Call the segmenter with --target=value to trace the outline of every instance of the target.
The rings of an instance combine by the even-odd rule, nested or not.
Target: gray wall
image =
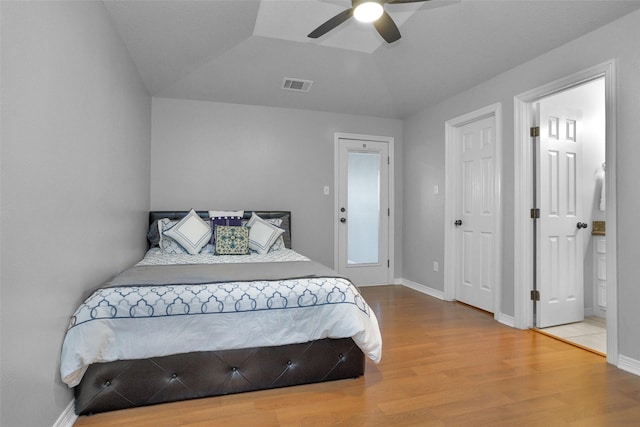
[[[266,107],[154,98],[152,119],[151,202],[152,209],[280,209],[292,211],[292,232],[294,249],[326,265],[333,266],[334,132],[343,132],[394,137],[396,153],[396,210],[398,220],[396,226],[396,259],[401,259],[402,155],[402,124],[401,120]],[[325,184],[331,188],[331,196],[322,195]]]
[[[640,229],[635,226],[640,200],[638,169],[640,162],[640,145],[637,141],[640,130],[640,73],[640,12],[634,12],[610,24],[447,100],[404,121],[404,167],[405,216],[404,243],[404,278],[441,290],[444,286],[441,267],[439,273],[430,272],[433,259],[442,260],[444,251],[443,233],[444,207],[442,196],[431,196],[433,184],[443,185],[444,179],[444,121],[497,102],[503,105],[503,225],[503,283],[501,312],[507,315],[514,315],[513,226],[514,199],[513,96],[601,63],[613,58],[617,59],[617,130],[618,164],[617,172],[618,192],[618,297],[620,354],[640,361],[640,311],[637,306],[640,299],[640,265],[637,260]],[[409,222],[409,218],[423,218],[423,223]]]
[[[618,59],[618,224],[620,347],[621,354],[640,361],[640,321],[637,253],[640,230],[633,226],[640,203],[638,180],[640,118],[640,11],[626,17],[403,121],[370,117],[164,99],[150,99],[100,2],[0,2],[2,95],[0,170],[0,224],[1,408],[2,427],[51,425],[71,400],[71,392],[59,381],[59,348],[70,315],[87,291],[138,259],[143,253],[147,209],[228,208],[292,209],[295,248],[330,266],[333,261],[333,196],[322,196],[323,185],[333,186],[333,133],[346,132],[395,136],[396,142],[396,259],[404,262],[395,275],[442,290],[442,273],[432,273],[431,260],[443,261],[444,121],[496,102],[503,104],[503,129],[504,253],[502,313],[513,315],[513,96],[611,58]],[[440,185],[440,196],[433,196],[433,184]]]
[[[59,354],[66,326],[74,310],[89,290],[141,257],[145,248],[144,232],[149,204],[151,101],[120,39],[114,31],[101,2],[15,2],[1,1],[2,102],[1,155],[1,331],[2,341],[1,390],[2,410],[0,423],[3,427],[52,425],[71,401],[72,393],[59,379]]]

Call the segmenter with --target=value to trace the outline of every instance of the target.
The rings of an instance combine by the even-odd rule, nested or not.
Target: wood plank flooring
[[[404,287],[392,285],[362,288],[362,293],[378,316],[383,336],[383,357],[379,366],[367,361],[365,376],[361,378],[180,402],[80,417],[74,426],[324,426],[331,425],[354,426],[595,426],[640,425],[640,378],[606,364],[605,358],[538,333],[513,329],[495,322],[491,315],[461,304],[441,301]]]

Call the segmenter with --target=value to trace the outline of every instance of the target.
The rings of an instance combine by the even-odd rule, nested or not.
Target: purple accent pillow
[[[211,225],[211,229],[215,231],[215,225],[226,226],[242,226],[242,216],[226,216],[224,217],[214,217],[210,218]],[[215,245],[215,232],[213,232],[210,240],[210,244]]]

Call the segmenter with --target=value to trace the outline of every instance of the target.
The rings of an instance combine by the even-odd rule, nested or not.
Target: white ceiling
[[[438,102],[640,8],[640,0],[433,0],[423,3],[385,5],[386,9],[398,25],[403,37],[393,44],[385,44],[371,25],[348,21],[319,39],[310,39],[305,36],[326,20],[350,6],[350,0],[121,0],[104,2],[150,93],[162,97],[305,109],[396,118],[402,118]],[[284,77],[315,81],[309,93],[296,93],[280,89]]]

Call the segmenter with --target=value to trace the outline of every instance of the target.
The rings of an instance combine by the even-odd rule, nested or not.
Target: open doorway
[[[534,325],[542,332],[600,354],[606,354],[606,185],[605,139],[606,134],[605,79],[600,77],[558,93],[554,93],[535,102],[534,111],[539,130],[534,149],[534,177],[536,208],[540,210],[534,223],[535,242],[535,287],[539,296],[534,308]]]
[[[544,98],[594,80],[604,76],[606,120],[605,139],[606,149],[606,209],[605,213],[606,223],[606,259],[603,263],[606,267],[606,356],[607,362],[617,366],[619,362],[617,299],[617,256],[616,171],[617,167],[616,120],[616,61],[613,59],[592,67],[525,92],[514,97],[514,125],[515,129],[514,160],[514,186],[515,190],[514,223],[514,326],[525,329],[534,327],[534,309],[533,296],[535,274],[534,267],[534,222],[531,218],[531,210],[534,206],[533,177],[533,139],[530,135],[530,129],[533,125],[534,109],[535,103]]]

